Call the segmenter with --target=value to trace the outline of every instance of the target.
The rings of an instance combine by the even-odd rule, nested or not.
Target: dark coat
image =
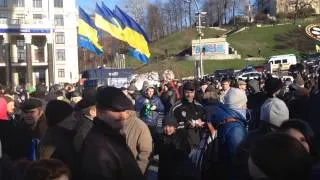
[[[93,125],[93,120],[92,120],[87,117],[83,115],[81,115],[78,119],[78,124],[76,128],[76,133],[73,140],[73,143],[75,147],[77,152],[80,152],[82,147],[83,142]]]
[[[254,130],[259,128],[261,107],[267,98],[266,94],[262,92],[256,92],[258,93],[250,94],[248,97],[247,108],[249,109],[250,113],[249,129],[250,130]]]
[[[191,148],[188,142],[187,133],[185,129],[181,129],[171,136],[165,135],[160,136],[159,165],[158,180],[171,180],[191,178],[192,176],[191,170],[192,166],[188,160],[188,155],[190,152]]]
[[[271,128],[267,124],[263,123],[260,128],[253,131],[249,132],[248,136],[241,142],[237,149],[235,160],[235,163],[237,168],[236,172],[239,179],[240,180],[247,180],[251,179],[249,174],[248,167],[249,151],[252,146],[260,139],[265,135],[270,132],[272,132]]]
[[[37,139],[38,143],[43,137],[47,129],[47,126],[46,121],[43,114],[43,116],[41,116],[35,127],[31,127],[30,125],[25,124],[23,119],[22,118],[20,125],[19,123],[16,127],[12,127],[8,141],[9,141],[8,145],[9,149],[7,153],[9,157],[13,160],[17,160],[21,159],[28,158],[30,159],[33,153],[31,152],[32,150],[32,141]],[[38,147],[34,147],[36,148],[36,154],[38,154]]]
[[[161,100],[163,104],[165,109],[165,113],[168,113],[173,105],[175,104],[177,97],[176,99],[176,95],[174,91],[172,90],[168,90],[167,92],[163,92],[161,96],[160,97]]]
[[[290,118],[301,119],[306,119],[307,108],[308,108],[307,104],[309,100],[309,91],[305,88],[301,88],[297,90],[294,95],[287,103],[287,104],[289,111]]]
[[[202,105],[196,101],[194,101],[191,103],[186,100],[181,100],[176,103],[171,109],[169,114],[177,119],[179,126],[178,128],[186,128],[188,133],[189,140],[188,140],[192,148],[196,148],[199,144],[201,135],[200,134],[201,129],[197,128],[190,128],[189,121],[200,119],[204,121],[206,119],[205,117],[205,113]]]
[[[308,103],[305,105],[309,108],[307,108],[306,119],[309,124],[312,128],[315,134],[315,142],[318,149],[320,148],[320,120],[319,122],[320,112],[319,108],[320,106],[320,93],[318,93],[318,94],[309,99]]]
[[[89,179],[102,180],[135,180],[144,179],[142,174],[132,153],[129,148],[126,144],[125,138],[117,131],[113,129],[107,124],[101,120],[96,118],[94,121],[94,125],[88,134],[83,144],[82,155],[81,153],[83,179],[85,180]]]
[[[53,127],[49,127],[46,133],[40,143],[40,158],[43,159],[52,159],[50,158],[58,159],[65,163],[71,170],[73,177],[76,177],[78,168],[78,164],[79,164],[73,144],[74,131],[66,129],[62,127],[56,126],[51,126]]]

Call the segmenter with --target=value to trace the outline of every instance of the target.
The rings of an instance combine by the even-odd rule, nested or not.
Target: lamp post
[[[202,16],[208,14],[205,12],[201,12],[197,0],[194,0],[194,1],[196,5],[197,11],[196,15],[198,16],[198,24],[197,28],[199,37],[199,51],[200,55],[199,53],[200,59],[200,70],[198,70],[198,65],[195,59],[195,67],[197,74],[198,77],[201,78],[203,77],[204,73],[203,65],[202,48],[202,36],[204,35],[201,29],[202,29],[201,22],[201,18]],[[185,2],[190,3],[191,3],[191,0],[185,0]]]

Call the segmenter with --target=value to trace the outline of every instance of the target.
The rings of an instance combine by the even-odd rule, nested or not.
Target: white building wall
[[[46,36],[48,42],[53,42],[53,53],[54,75],[54,82],[57,83],[69,82],[74,83],[79,80],[78,55],[77,32],[77,13],[76,0],[63,0],[63,8],[54,8],[54,0],[42,0],[42,8],[33,8],[33,0],[25,0],[25,7],[13,7],[13,0],[7,0],[8,6],[6,7],[0,7],[0,16],[7,16],[8,18],[7,23],[4,19],[0,19],[0,29],[16,28],[21,29],[49,29],[52,31],[49,33],[13,33],[0,33],[0,36],[8,34],[10,38],[10,36],[15,36],[20,35],[27,36],[31,35],[32,36],[37,35]],[[54,26],[54,14],[62,14],[64,18],[64,26]],[[64,32],[65,36],[65,44],[56,44],[55,40],[55,36],[56,32]],[[65,49],[65,61],[56,61],[56,49]],[[11,19],[15,19],[20,14],[24,14],[25,22],[21,24],[10,24]],[[11,42],[11,58],[15,60],[17,57],[17,51],[16,42]],[[34,14],[40,14],[44,15],[42,20],[34,20],[33,17]],[[65,77],[58,77],[58,69],[65,69]],[[45,62],[47,62],[47,44],[44,49],[45,55]],[[32,59],[34,56],[34,52],[33,50],[37,48],[32,45]]]

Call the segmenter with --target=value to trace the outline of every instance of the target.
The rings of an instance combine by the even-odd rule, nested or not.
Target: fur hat
[[[194,83],[190,82],[186,82],[183,86],[183,90],[186,91],[187,90],[194,91],[195,90],[195,86]]]
[[[97,93],[96,102],[97,108],[107,109],[117,111],[134,110],[133,104],[132,103],[120,89],[113,87],[102,87],[104,88],[100,88]]]
[[[48,103],[46,107],[45,114],[47,123],[49,126],[53,126],[56,125],[61,122],[73,113],[73,109],[72,106],[64,101],[58,100],[53,100],[49,102]]]
[[[266,80],[265,85],[265,89],[268,95],[268,96],[272,96],[272,95],[283,87],[283,84],[281,80],[276,78],[270,78]]]

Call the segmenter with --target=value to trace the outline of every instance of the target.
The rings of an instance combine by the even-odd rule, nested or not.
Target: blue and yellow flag
[[[78,27],[78,38],[79,46],[89,50],[90,51],[95,53],[100,56],[101,56],[103,52],[103,48],[102,47],[99,43],[98,33],[94,24],[90,18],[90,17],[83,9],[79,7],[79,18]]]
[[[129,16],[120,9],[120,8],[116,7],[114,11],[114,13],[120,22],[122,22],[124,26],[123,31],[123,35],[126,40],[126,41],[134,50],[129,53],[130,55],[134,55],[133,57],[144,63],[147,63],[151,55],[149,49],[148,44],[150,41],[142,27],[137,23]],[[145,57],[146,58],[148,59],[146,61]],[[141,57],[138,59],[137,58]]]
[[[118,20],[111,10],[108,8],[103,4],[102,3],[102,8],[97,4],[96,3],[95,18],[95,25],[100,29],[108,33],[115,38],[126,42],[126,40],[123,34],[123,27],[122,23],[118,21]]]

